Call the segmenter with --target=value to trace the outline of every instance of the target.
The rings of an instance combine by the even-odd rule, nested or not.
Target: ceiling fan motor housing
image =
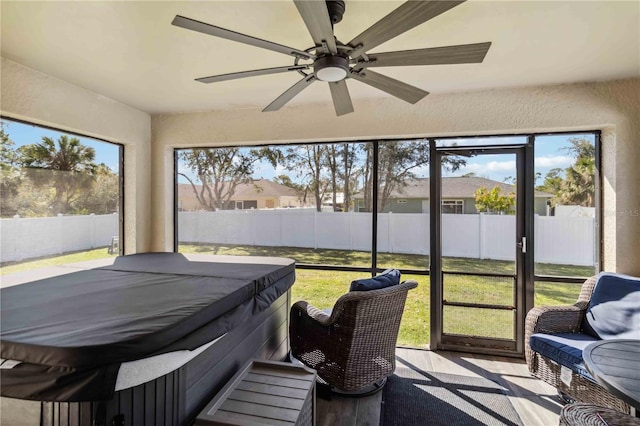
[[[340,22],[342,19],[346,9],[344,0],[326,0],[327,7],[328,11],[332,24],[332,25]]]
[[[349,71],[349,59],[342,56],[332,55],[319,57],[314,63],[314,74],[320,81],[334,82],[342,80],[346,77]]]

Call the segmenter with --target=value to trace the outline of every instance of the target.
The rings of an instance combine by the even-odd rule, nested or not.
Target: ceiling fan
[[[341,21],[345,10],[345,2],[341,0],[293,0],[311,35],[314,45],[304,51],[236,32],[178,15],[172,20],[172,25],[214,36],[282,53],[294,57],[293,65],[245,71],[199,78],[195,81],[210,83],[248,77],[294,71],[302,74],[303,78],[287,90],[262,111],[277,111],[308,86],[318,80],[328,82],[336,113],[340,116],[354,111],[346,82],[347,78],[355,79],[408,102],[414,104],[426,96],[429,92],[370,70],[376,67],[478,63],[482,63],[492,42],[379,53],[366,53],[372,49],[389,40],[461,4],[466,0],[445,1],[433,0],[407,1],[345,45],[334,37],[333,26]]]

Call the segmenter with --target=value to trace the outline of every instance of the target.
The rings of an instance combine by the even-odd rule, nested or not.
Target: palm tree
[[[43,137],[40,143],[23,146],[20,150],[22,157],[22,164],[26,169],[27,176],[39,185],[48,185],[52,180],[55,191],[55,197],[52,207],[54,213],[68,213],[72,208],[71,204],[78,198],[80,189],[88,189],[92,184],[98,168],[94,162],[95,156],[95,149],[82,144],[78,138],[63,135],[58,138],[57,143],[51,138]]]

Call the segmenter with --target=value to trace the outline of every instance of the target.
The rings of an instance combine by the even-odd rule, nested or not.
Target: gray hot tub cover
[[[22,361],[16,367],[0,370],[1,395],[16,398],[57,401],[79,401],[109,399],[113,394],[118,370],[121,363],[176,350],[193,349],[222,335],[247,318],[264,310],[294,283],[294,262],[288,259],[217,256],[206,257],[207,261],[194,261],[176,253],[147,253],[118,257],[113,265],[69,274],[2,289],[0,296],[0,356],[5,359]]]

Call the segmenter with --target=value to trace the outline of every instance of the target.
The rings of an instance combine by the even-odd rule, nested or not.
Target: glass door
[[[527,242],[525,213],[526,185],[524,172],[527,138],[522,138],[522,144],[462,147],[457,145],[437,147],[435,140],[432,153],[434,157],[431,192],[432,230],[430,274],[435,297],[432,301],[432,348],[507,355],[522,355],[524,320],[527,304],[525,300],[525,263],[528,246]]]

